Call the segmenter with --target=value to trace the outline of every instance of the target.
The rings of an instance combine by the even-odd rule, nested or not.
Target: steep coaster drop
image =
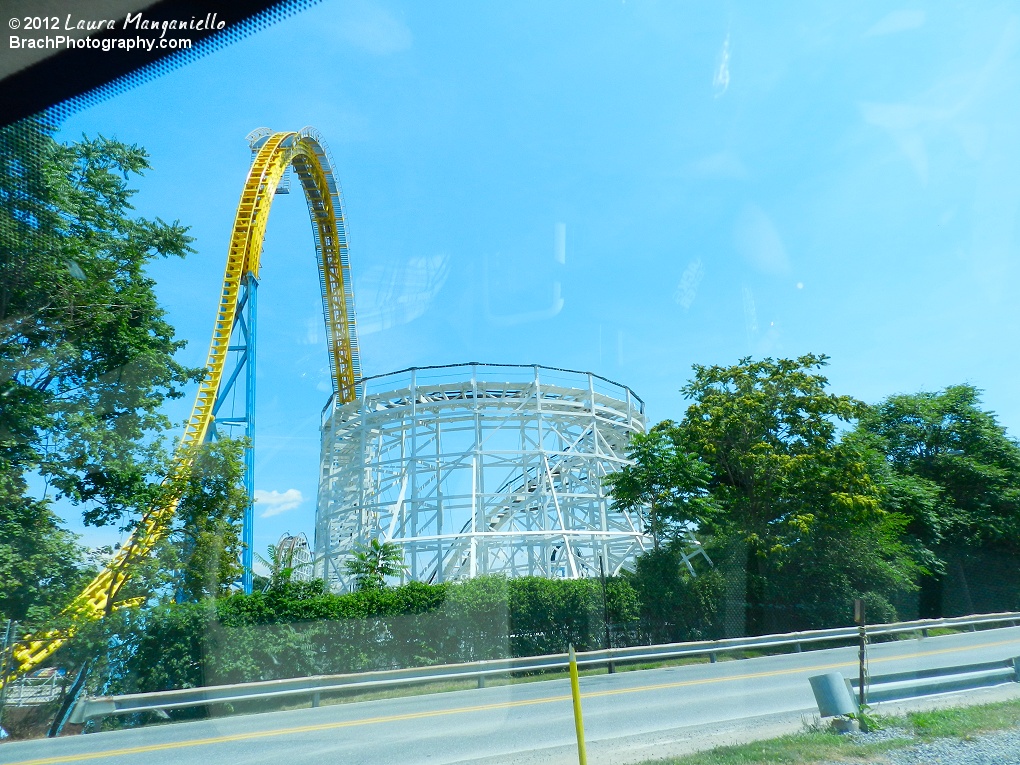
[[[307,127],[298,132],[276,132],[261,127],[248,136],[255,154],[236,212],[206,367],[184,435],[177,448],[172,478],[180,478],[190,472],[195,448],[215,435],[218,409],[243,369],[246,377],[246,404],[244,418],[221,418],[221,423],[244,424],[249,443],[246,454],[246,482],[250,500],[253,494],[255,299],[263,241],[273,199],[288,167],[292,167],[305,195],[312,225],[323,305],[333,390],[337,401],[354,402],[361,374],[342,197],[328,149],[315,129]],[[118,597],[132,573],[132,567],[149,555],[168,529],[180,498],[174,498],[144,515],[128,541],[62,614],[70,623],[67,628],[30,637],[14,651],[16,677],[40,665],[77,632],[82,624],[102,617],[115,608],[139,603],[139,599],[118,602]],[[253,509],[250,501],[244,521],[244,588],[251,589]],[[241,352],[230,375],[224,375],[229,352]],[[0,686],[12,678],[0,678]]]

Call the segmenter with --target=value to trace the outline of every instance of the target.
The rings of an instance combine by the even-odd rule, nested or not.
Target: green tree
[[[4,399],[1,445],[11,471],[37,470],[62,495],[85,506],[86,522],[98,524],[116,522],[136,508],[150,489],[154,446],[147,436],[164,431],[169,424],[160,410],[165,399],[181,396],[181,386],[198,374],[176,363],[174,353],[181,347],[156,300],[153,283],[144,270],[154,259],[187,254],[190,241],[184,226],[132,217],[127,178],[148,168],[144,150],[101,137],[66,146],[55,143],[41,124],[29,123],[0,130],[0,321],[0,394]]]
[[[405,570],[402,551],[398,545],[389,542],[383,543],[377,538],[373,538],[368,545],[361,545],[344,564],[345,572],[355,578],[358,589],[363,590],[382,589],[385,585],[385,578],[398,575]]]
[[[20,622],[37,623],[51,620],[65,603],[67,593],[74,593],[94,575],[95,569],[88,560],[85,549],[78,543],[77,536],[63,528],[46,502],[31,499],[0,487],[0,623],[10,618]],[[11,478],[0,474],[0,484]]]
[[[178,598],[194,601],[225,595],[233,588],[242,572],[240,563],[242,523],[248,499],[244,484],[244,440],[221,439],[203,445],[196,455],[191,469],[187,475],[172,525],[154,559],[165,577],[172,578]]]
[[[997,555],[1013,562],[1014,571],[1020,558],[1020,446],[997,421],[993,413],[980,408],[980,391],[972,385],[955,385],[938,392],[894,395],[873,407],[862,417],[859,429],[862,438],[870,438],[884,454],[899,487],[900,511],[910,519],[907,529],[913,541],[927,556],[928,575],[921,580],[920,611],[927,616],[942,615],[943,590],[947,582],[949,560],[964,561],[986,554]],[[997,607],[1012,608],[1019,604],[1009,597]],[[972,585],[982,589],[990,583],[976,580]]]
[[[711,471],[696,455],[692,454],[685,442],[685,433],[668,420],[658,424],[645,434],[634,434],[628,445],[628,459],[634,463],[606,477],[605,482],[614,498],[614,506],[628,511],[635,510],[643,516],[646,528],[651,532],[656,550],[664,535],[672,539],[679,530],[704,523],[713,510],[713,504],[707,488],[711,478]]]
[[[643,625],[652,643],[691,641],[719,637],[721,613],[725,593],[723,578],[717,570],[706,570],[693,577],[681,561],[683,545],[681,540],[676,540],[638,556],[634,570],[626,576],[636,593]]]
[[[146,267],[152,260],[189,253],[191,241],[182,225],[132,216],[127,178],[147,169],[144,150],[101,137],[64,146],[52,140],[52,128],[31,120],[0,130],[0,507],[4,507],[5,538],[18,541],[0,546],[0,570],[16,572],[21,602],[12,612],[29,613],[31,600],[46,612],[74,597],[72,581],[87,569],[49,508],[49,500],[66,499],[82,507],[87,524],[129,524],[156,501],[169,457],[156,436],[169,425],[161,410],[164,401],[181,395],[181,386],[198,374],[173,360],[180,346],[156,299]],[[52,570],[65,572],[50,579],[33,574],[45,557],[53,557]],[[46,500],[34,496],[28,484],[31,477],[46,483]]]
[[[698,532],[716,549],[712,557],[728,565],[735,583],[740,581],[744,608],[744,630],[750,634],[781,627],[822,626],[848,619],[851,600],[871,591],[884,600],[909,587],[916,568],[900,538],[904,520],[884,507],[885,489],[867,470],[873,455],[859,443],[840,443],[839,428],[848,428],[867,408],[852,397],[827,393],[828,380],[818,371],[827,364],[827,356],[810,354],[794,359],[743,360],[731,367],[694,365],[695,378],[681,389],[692,402],[680,426],[685,442],[713,472],[708,486],[720,510],[705,517]]]
[[[777,533],[789,523],[798,528],[803,520],[798,511],[802,509],[788,490],[792,479],[799,473],[799,465],[828,450],[835,443],[837,423],[853,421],[865,406],[850,397],[826,393],[827,379],[815,371],[827,364],[826,356],[805,355],[796,360],[770,359],[755,362],[746,357],[733,367],[694,365],[695,378],[680,390],[692,402],[681,425],[690,444],[713,470],[712,493],[726,504],[727,514],[718,523],[738,530],[755,553],[769,550]]]
[[[907,519],[889,509],[890,488],[881,481],[882,473],[870,469],[881,456],[844,440],[800,463],[790,480],[791,501],[801,505],[800,517],[790,526],[790,535],[772,551],[771,560],[766,562],[765,602],[787,610],[782,626],[791,629],[836,626],[850,623],[853,599],[860,597],[866,599],[870,621],[894,621],[897,614],[892,604],[913,588],[918,572],[917,562],[903,538]]]

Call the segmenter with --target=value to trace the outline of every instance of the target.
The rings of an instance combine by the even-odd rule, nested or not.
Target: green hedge
[[[70,644],[63,660],[71,664],[93,656],[93,692],[126,693],[321,674],[330,674],[563,652],[571,642],[578,651],[604,647],[605,626],[601,583],[597,580],[506,579],[498,577],[480,577],[463,583],[432,585],[413,583],[405,586],[337,595],[322,592],[321,583],[295,584],[267,593],[236,595],[204,603],[166,604],[147,609],[122,611],[89,628]],[[636,591],[628,578],[607,578],[608,619],[615,625],[637,625],[641,613]]]

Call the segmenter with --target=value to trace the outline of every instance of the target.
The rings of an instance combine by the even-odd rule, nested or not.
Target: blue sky
[[[985,390],[985,403],[1015,435],[1020,434],[1017,376],[1020,176],[1020,11],[1012,4],[783,3],[781,10],[750,1],[713,4],[634,2],[398,3],[325,1],[309,11],[67,120],[61,138],[100,133],[147,147],[153,168],[138,184],[137,210],[191,225],[197,254],[152,268],[171,320],[189,344],[181,359],[199,365],[205,357],[232,220],[250,157],[244,135],[254,128],[318,128],[332,150],[346,197],[364,373],[379,374],[410,366],[472,361],[545,364],[595,372],[628,385],[646,401],[651,419],[680,418],[686,405],[678,391],[695,363],[733,364],[741,357],[828,353],[833,390],[875,402],[886,395],[970,382]],[[310,227],[300,197],[277,197],[269,226],[260,291],[257,487],[270,498],[258,511],[255,548],[262,550],[284,530],[313,532],[319,421],[329,379]],[[191,400],[171,412],[183,420]]]

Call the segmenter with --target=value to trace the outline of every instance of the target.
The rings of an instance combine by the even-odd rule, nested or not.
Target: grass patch
[[[939,627],[941,628],[932,628],[928,630],[928,637],[935,637],[959,634],[963,632],[969,631],[969,628]]]
[[[1010,701],[987,705],[910,713],[906,716],[910,726],[917,736],[923,739],[941,738],[946,737],[969,738],[982,733],[1020,726],[1020,701]]]
[[[815,765],[828,761],[855,763],[882,762],[877,757],[885,752],[908,747],[919,742],[940,738],[968,739],[981,734],[1020,726],[1020,699],[984,705],[909,713],[903,717],[881,717],[883,726],[904,730],[904,737],[868,743],[867,738],[852,738],[824,730],[814,730],[749,744],[722,747],[674,759],[650,761],[643,765]]]
[[[721,747],[708,751],[675,759],[658,761],[656,765],[806,765],[834,760],[866,762],[872,756],[910,743],[906,739],[886,741],[875,743],[858,743],[848,737],[825,731],[811,731],[743,745]]]
[[[706,655],[694,655],[675,659],[643,662],[624,662],[615,664],[615,671],[618,673],[643,670],[693,665],[710,663],[710,658]],[[718,661],[728,660],[731,658],[720,655]]]

